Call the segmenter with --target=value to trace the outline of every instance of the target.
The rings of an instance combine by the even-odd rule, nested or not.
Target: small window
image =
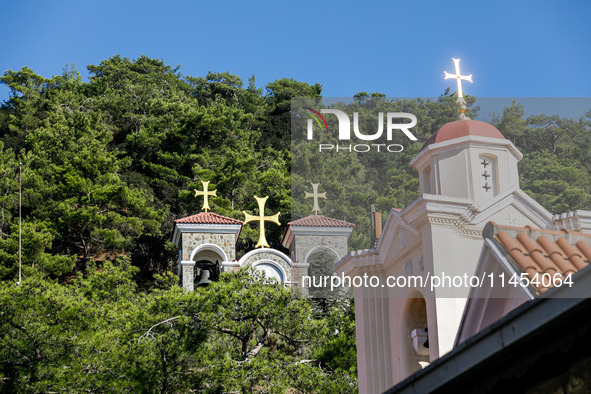
[[[432,193],[431,186],[431,166],[428,166],[424,169],[423,174],[423,193],[430,194]]]

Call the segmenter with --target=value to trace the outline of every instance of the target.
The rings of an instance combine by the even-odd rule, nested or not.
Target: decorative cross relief
[[[517,218],[512,215],[512,213],[508,213],[506,220],[509,224],[514,225],[517,223]]]
[[[480,161],[481,171],[480,177],[481,181],[481,187],[484,191],[484,194],[491,197],[494,196],[495,192],[494,188],[496,179],[495,181],[494,173],[495,169],[492,159],[486,158],[481,158],[482,160]]]
[[[413,271],[413,266],[412,259],[405,262],[405,271],[407,275],[411,275]]]

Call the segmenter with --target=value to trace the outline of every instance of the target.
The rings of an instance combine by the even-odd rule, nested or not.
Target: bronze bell
[[[197,282],[197,287],[202,286],[207,286],[212,281],[209,279],[210,275],[210,271],[207,269],[201,269],[201,272],[198,283]]]

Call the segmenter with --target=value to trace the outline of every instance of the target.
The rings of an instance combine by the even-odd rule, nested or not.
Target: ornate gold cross
[[[278,218],[280,214],[280,212],[272,216],[264,216],[264,207],[267,200],[268,196],[262,198],[254,196],[257,201],[259,209],[259,216],[250,215],[244,211],[242,212],[245,216],[245,220],[244,225],[252,221],[259,221],[259,239],[255,247],[255,248],[264,247],[269,247],[269,246],[266,240],[265,233],[264,222],[269,221],[274,223],[280,225]]]
[[[318,189],[319,183],[313,184],[315,183],[311,183],[311,184],[313,188],[313,193],[305,192],[305,199],[312,198],[313,198],[313,211],[314,209],[316,216],[320,210],[318,202],[318,198],[327,199],[326,194],[326,192],[320,193],[318,193]]]
[[[445,79],[456,79],[457,81],[457,85],[458,99],[463,98],[463,94],[462,85],[461,81],[464,80],[469,82],[472,83],[472,75],[464,76],[460,74],[460,59],[452,58],[453,61],[455,65],[455,73],[457,74],[451,74],[447,72],[444,71],[445,77]]]
[[[208,187],[209,181],[201,181],[201,182],[203,186],[203,191],[199,191],[196,189],[194,189],[195,193],[194,197],[203,196],[204,198],[203,204],[201,209],[206,211],[207,213],[209,209],[211,209],[208,203],[208,197],[210,196],[217,197],[216,195],[217,189],[212,191],[208,191]]]

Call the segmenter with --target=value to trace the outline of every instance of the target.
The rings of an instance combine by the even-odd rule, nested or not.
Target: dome
[[[429,144],[438,143],[466,136],[477,136],[493,138],[506,139],[497,128],[490,124],[485,122],[469,119],[464,119],[451,122],[444,125],[427,140],[421,149],[422,152]]]

